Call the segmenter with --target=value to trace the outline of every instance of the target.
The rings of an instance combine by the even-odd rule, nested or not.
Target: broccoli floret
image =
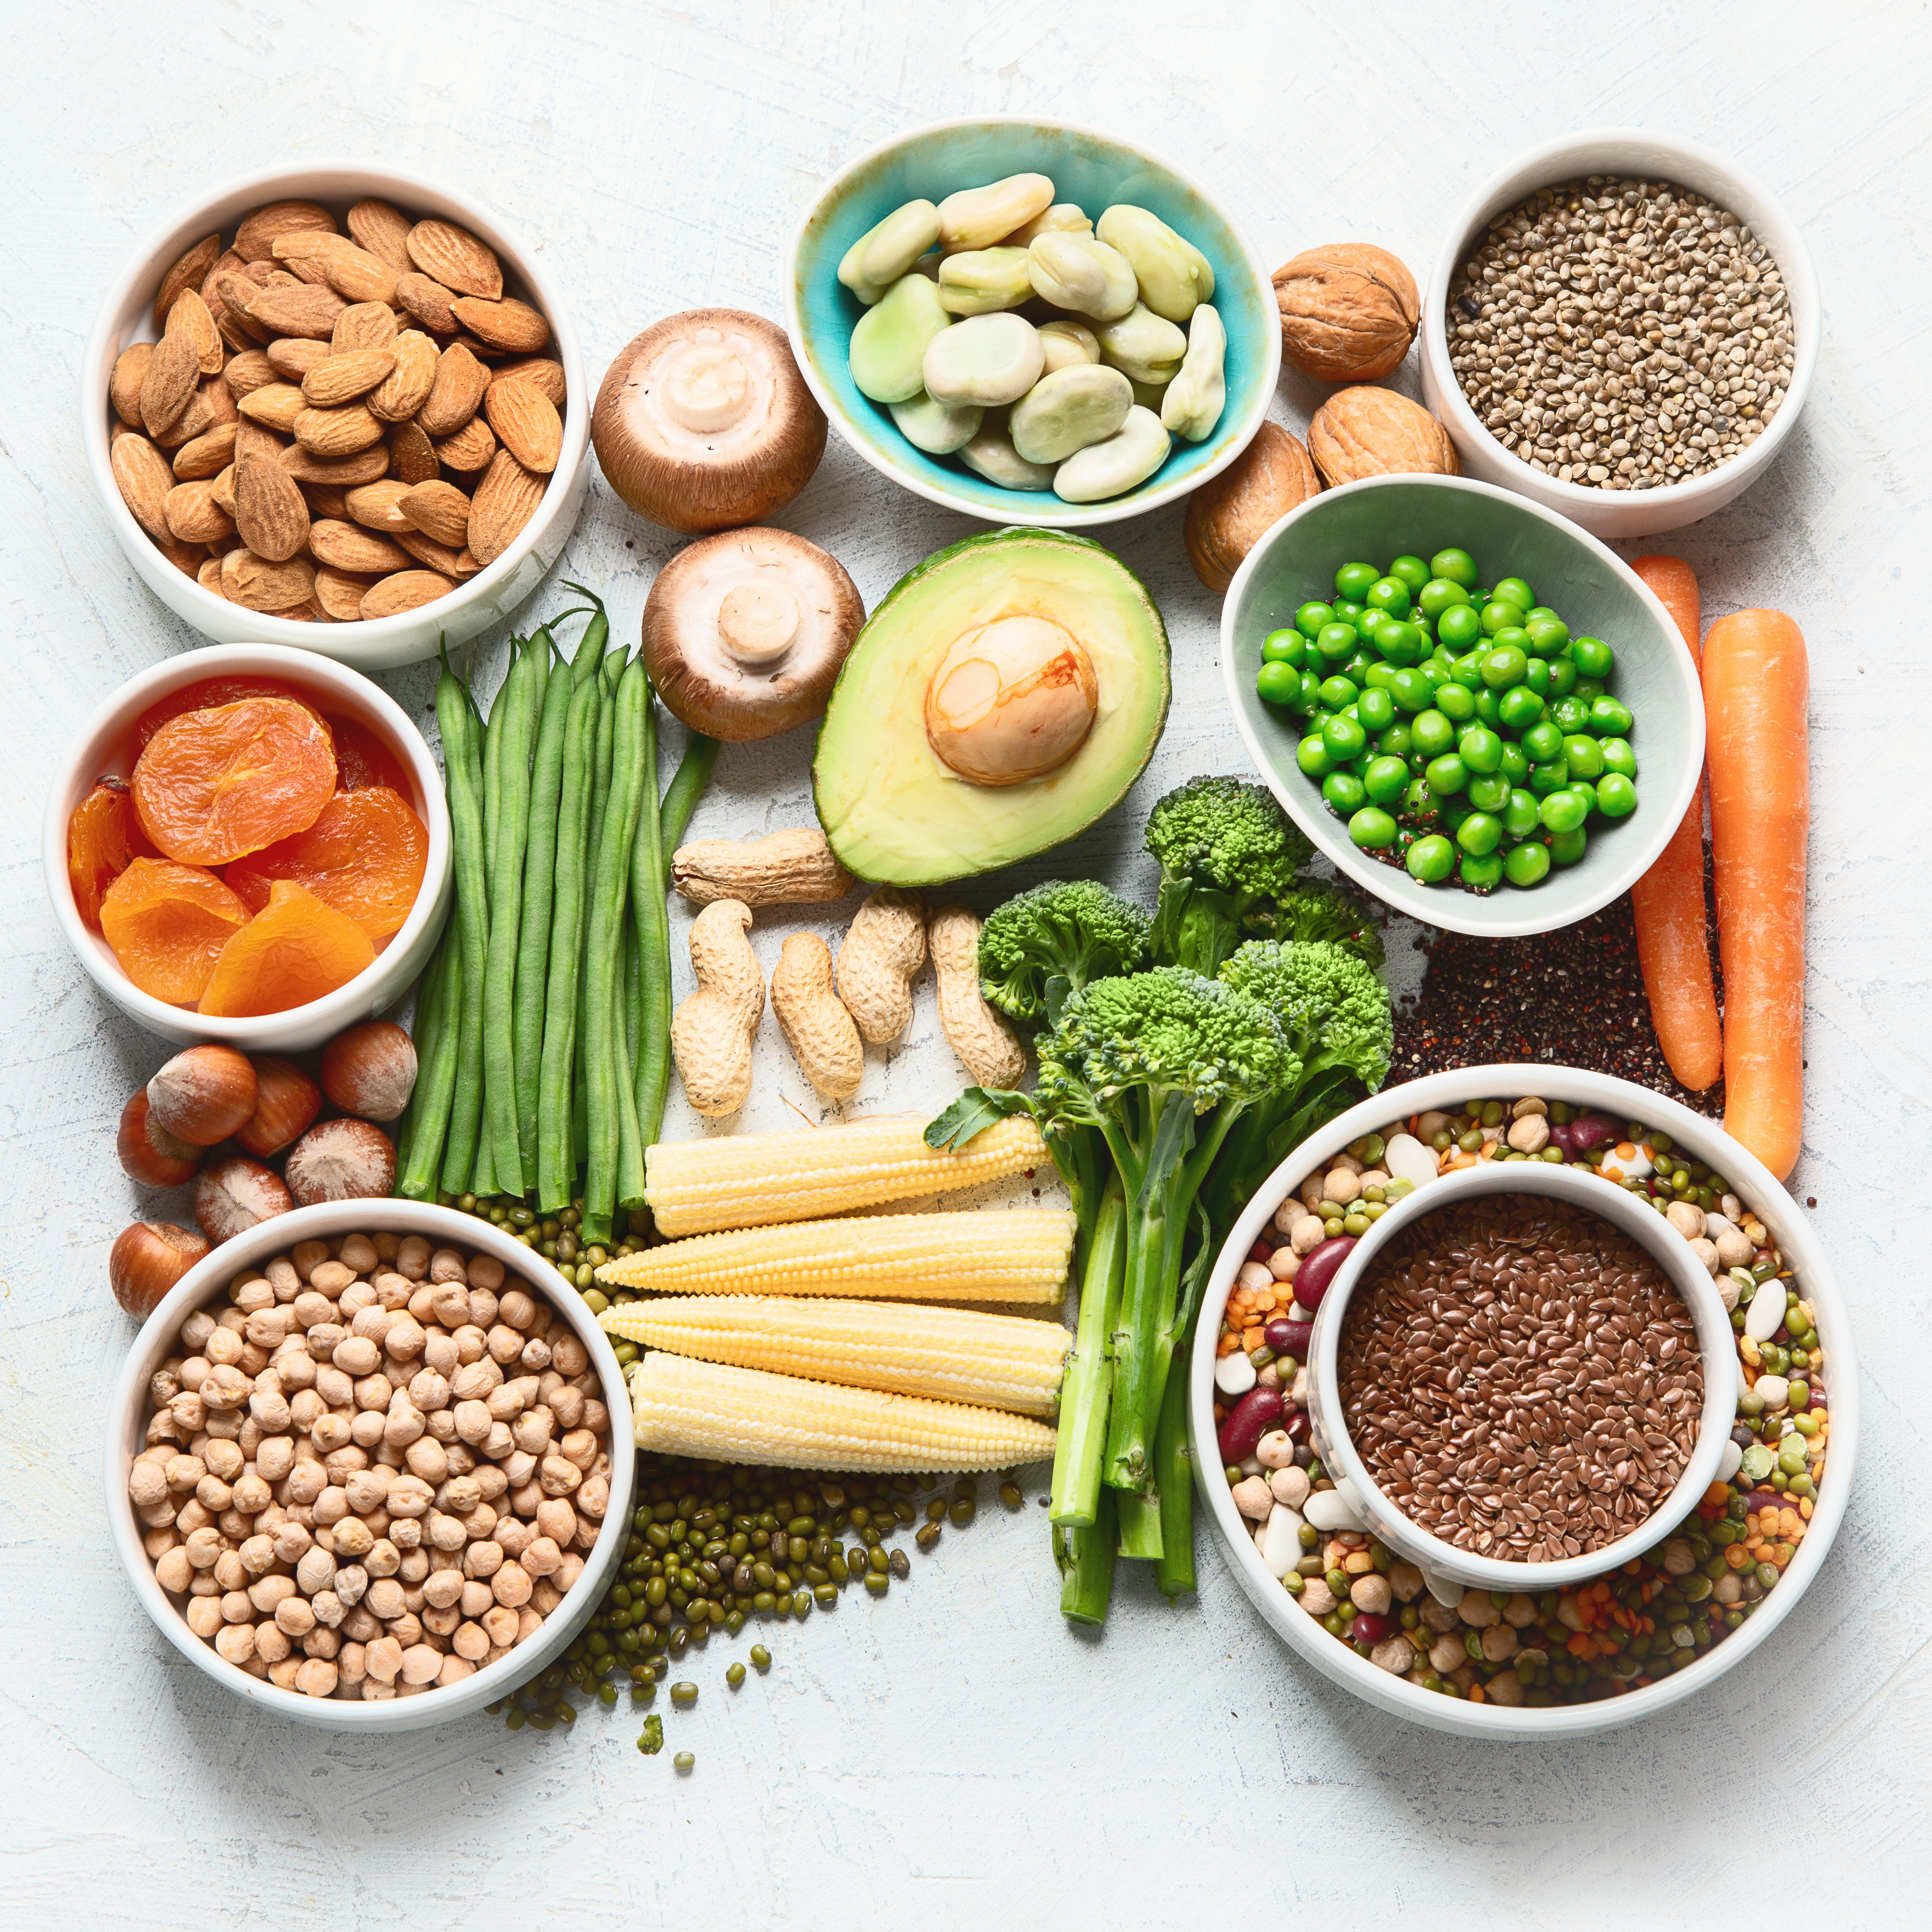
[[[1224,982],[1251,996],[1272,1014],[1302,1060],[1303,1084],[1332,1068],[1345,1069],[1372,1093],[1379,1088],[1388,1072],[1393,1045],[1392,1010],[1388,993],[1373,969],[1354,952],[1330,940],[1251,942],[1243,945],[1221,969]]]
[[[1264,785],[1232,778],[1201,778],[1190,781],[1158,801],[1150,814],[1144,836],[1147,850],[1162,866],[1162,880],[1150,941],[1156,959],[1211,976],[1251,931],[1267,930],[1276,901],[1294,890],[1297,872],[1312,856],[1312,848]]]
[[[1340,945],[1372,967],[1380,967],[1384,957],[1382,932],[1372,910],[1363,901],[1333,881],[1309,880],[1277,903],[1269,936],[1282,941],[1328,940]]]
[[[1096,880],[1045,882],[1006,901],[988,918],[980,937],[979,959],[982,993],[990,1004],[1026,1025],[1040,1026],[1055,1018],[1060,1001],[1096,979],[1135,971],[1145,962],[1149,921],[1146,914]]]

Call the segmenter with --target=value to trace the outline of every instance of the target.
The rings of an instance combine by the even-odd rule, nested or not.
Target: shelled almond
[[[111,466],[128,507],[159,550],[206,590],[251,609],[311,622],[368,621],[434,603],[504,554],[533,514],[561,454],[566,388],[544,316],[505,290],[501,263],[481,239],[440,218],[416,221],[389,203],[367,200],[339,219],[317,203],[292,200],[244,215],[229,244],[212,233],[186,250],[160,280],[153,310],[159,340],[129,344],[110,374]]]

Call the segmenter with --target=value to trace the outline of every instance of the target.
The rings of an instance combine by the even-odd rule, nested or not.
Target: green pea
[[[1393,722],[1395,709],[1392,694],[1385,688],[1373,688],[1361,692],[1356,706],[1358,718],[1366,730],[1372,734],[1387,729]]]
[[[1467,770],[1460,756],[1451,752],[1430,760],[1424,773],[1431,790],[1440,800],[1462,790],[1467,780]]]
[[[1456,863],[1456,850],[1448,838],[1432,833],[1417,840],[1409,848],[1406,858],[1406,869],[1419,882],[1426,884],[1438,883],[1448,878]]]
[[[1546,698],[1549,693],[1550,680],[1549,664],[1544,660],[1532,656],[1527,664],[1525,681],[1526,687],[1540,698]]]
[[[1565,790],[1576,796],[1584,806],[1586,816],[1598,809],[1599,804],[1595,785],[1587,779],[1573,778]]]
[[[1421,711],[1413,720],[1411,728],[1414,754],[1426,762],[1452,750],[1459,735],[1448,718],[1438,710],[1430,709]]]
[[[1493,634],[1490,640],[1492,650],[1514,650],[1522,652],[1526,659],[1528,654],[1529,637],[1526,629],[1520,626],[1506,626]]]
[[[1522,614],[1520,608],[1506,601],[1499,602],[1492,600],[1482,606],[1480,615],[1480,628],[1484,638],[1491,638],[1506,628],[1520,628]]]
[[[1406,712],[1415,712],[1426,711],[1433,700],[1433,688],[1418,667],[1402,667],[1395,671],[1387,688],[1394,703]]]
[[[1323,779],[1321,790],[1324,800],[1345,818],[1362,807],[1366,797],[1362,780],[1349,771],[1333,771]]]
[[[1450,675],[1454,680],[1473,693],[1483,688],[1480,650],[1472,650],[1451,662]]]
[[[1364,607],[1358,602],[1339,597],[1331,602],[1331,609],[1336,621],[1347,622],[1352,624],[1361,616]]]
[[[1434,694],[1435,706],[1454,722],[1466,722],[1474,718],[1476,700],[1473,694],[1460,682],[1448,681],[1438,686]]]
[[[1382,661],[1378,660],[1368,665],[1364,672],[1362,682],[1367,688],[1387,689],[1394,677],[1395,668]]]
[[[1406,760],[1412,749],[1412,734],[1407,723],[1398,721],[1379,735],[1376,741],[1376,750],[1379,754]]]
[[[1633,715],[1627,706],[1613,698],[1605,694],[1591,700],[1588,731],[1599,737],[1626,737],[1633,726]]]
[[[1530,761],[1519,743],[1505,740],[1500,773],[1514,785],[1520,785],[1526,781]]]
[[[1472,608],[1466,588],[1447,578],[1433,576],[1422,586],[1417,598],[1418,608],[1432,621],[1438,621],[1450,609]]]
[[[1499,773],[1472,777],[1465,794],[1472,806],[1480,812],[1494,813],[1504,811],[1512,794],[1509,781]]]
[[[1552,792],[1543,799],[1540,807],[1541,823],[1552,832],[1560,833],[1573,830],[1582,826],[1586,814],[1582,801],[1572,791],[1566,788]]]
[[[1366,606],[1398,617],[1405,617],[1412,607],[1410,587],[1400,578],[1384,575],[1369,587],[1363,599]]]
[[[1500,724],[1502,718],[1501,705],[1496,692],[1484,686],[1474,693],[1475,716],[1485,724],[1493,728]]]
[[[1313,640],[1315,649],[1320,658],[1330,663],[1340,663],[1354,652],[1360,640],[1352,624],[1337,622],[1323,626]]]
[[[1420,663],[1429,644],[1418,625],[1400,620],[1384,620],[1376,632],[1374,642],[1385,659],[1394,664],[1412,665]]]
[[[1312,600],[1302,604],[1298,610],[1294,620],[1294,628],[1305,638],[1312,640],[1324,627],[1334,621],[1333,611],[1328,604],[1318,600]]]
[[[1396,820],[1389,814],[1375,805],[1366,805],[1355,811],[1348,820],[1348,831],[1351,839],[1356,846],[1366,849],[1383,849],[1394,844],[1398,834]]]
[[[1564,746],[1563,734],[1546,716],[1531,724],[1522,731],[1520,742],[1526,754],[1534,761],[1546,762],[1562,754]]]
[[[1425,778],[1418,778],[1412,781],[1404,795],[1403,808],[1407,814],[1426,821],[1438,817],[1438,807]]]
[[[1304,738],[1298,746],[1297,766],[1305,776],[1318,779],[1325,777],[1334,767],[1334,761],[1330,757],[1323,737],[1318,733]]]
[[[1562,696],[1573,690],[1579,675],[1574,664],[1565,656],[1558,656],[1550,661],[1548,670],[1550,691],[1554,695]]]
[[[1519,610],[1525,614],[1537,608],[1537,601],[1528,582],[1518,576],[1500,579],[1491,591],[1492,598],[1507,601],[1516,605]]]
[[[1465,799],[1456,795],[1438,796],[1432,793],[1432,796],[1436,796],[1440,819],[1449,834],[1455,832],[1474,809]]]
[[[1436,621],[1436,636],[1442,646],[1460,652],[1474,645],[1484,634],[1480,614],[1469,603],[1453,604],[1442,610]]]
[[[1412,592],[1418,591],[1427,583],[1432,574],[1429,566],[1419,556],[1406,554],[1394,559],[1388,568],[1388,576],[1400,581]]]
[[[1488,812],[1479,810],[1472,812],[1457,829],[1456,837],[1457,844],[1465,854],[1479,858],[1488,856],[1501,842],[1504,829],[1500,819]]]
[[[1283,662],[1268,662],[1262,666],[1256,680],[1257,693],[1264,702],[1277,706],[1298,706],[1301,698],[1301,674],[1292,666]]]
[[[1328,718],[1322,727],[1322,741],[1333,763],[1347,764],[1358,756],[1366,746],[1366,734],[1358,720],[1345,716],[1336,716]]]
[[[1462,733],[1456,748],[1471,772],[1480,776],[1496,773],[1500,768],[1504,742],[1498,734],[1479,724]]]
[[[1505,832],[1511,838],[1524,839],[1540,826],[1540,802],[1533,794],[1522,789],[1512,789],[1502,814]]]
[[[1575,689],[1575,694],[1587,702],[1604,694],[1606,688],[1604,680],[1580,675]]]
[[[1589,714],[1588,701],[1571,695],[1558,697],[1549,709],[1552,720],[1565,734],[1581,733],[1587,723]]]
[[[1319,696],[1323,704],[1331,711],[1341,712],[1355,702],[1359,694],[1358,686],[1347,677],[1337,674],[1325,679],[1319,686]]]
[[[1270,632],[1264,640],[1261,651],[1263,663],[1281,663],[1299,668],[1303,662],[1306,641],[1298,630],[1282,628]]]
[[[1481,674],[1484,683],[1492,690],[1500,692],[1521,684],[1527,672],[1527,654],[1515,645],[1496,646],[1484,654],[1481,661]]]
[[[1529,768],[1528,780],[1529,789],[1540,797],[1545,797],[1566,787],[1570,782],[1567,763],[1560,758],[1552,761],[1533,763]]]
[[[1614,664],[1614,655],[1610,646],[1602,640],[1587,636],[1570,640],[1569,656],[1582,677],[1607,679]]]
[[[1403,758],[1390,755],[1378,755],[1370,760],[1362,775],[1362,782],[1368,800],[1376,805],[1384,805],[1399,797],[1408,782],[1408,767]]]
[[[1598,804],[1605,818],[1617,820],[1627,817],[1637,807],[1637,793],[1629,778],[1612,772],[1603,778],[1597,785]]]
[[[1315,670],[1305,667],[1300,672],[1300,702],[1295,708],[1310,716],[1320,706],[1319,688],[1322,680]]]
[[[1552,614],[1532,613],[1525,622],[1531,650],[1538,657],[1546,659],[1556,656],[1570,640],[1568,626]]]
[[[1566,866],[1576,863],[1583,857],[1587,845],[1587,835],[1581,826],[1565,832],[1552,835],[1549,848],[1552,860],[1558,866]]]
[[[1627,740],[1617,736],[1607,736],[1598,740],[1606,772],[1633,779],[1636,777],[1637,768],[1636,758]]]
[[[1540,884],[1550,870],[1550,850],[1540,842],[1527,842],[1516,844],[1504,856],[1504,872],[1510,883],[1519,887],[1528,888]]]
[[[1460,876],[1463,884],[1472,890],[1480,891],[1492,890],[1501,881],[1504,871],[1504,861],[1499,854],[1466,855],[1460,862]]]
[[[1357,602],[1365,601],[1366,594],[1382,574],[1373,565],[1358,561],[1347,563],[1338,568],[1334,578],[1335,590],[1340,598]]]
[[[1601,776],[1605,769],[1600,740],[1580,732],[1568,736],[1562,740],[1562,751],[1573,774],[1577,778],[1593,781]]]
[[[1545,709],[1544,700],[1524,683],[1503,693],[1498,700],[1498,715],[1501,722],[1509,729],[1520,734],[1526,733],[1544,718]]]
[[[1348,678],[1360,688],[1365,684],[1369,668],[1381,661],[1366,650],[1359,650],[1341,664],[1340,674]]]

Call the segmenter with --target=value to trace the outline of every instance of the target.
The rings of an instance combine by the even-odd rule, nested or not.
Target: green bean
[[[546,675],[532,772],[529,832],[525,848],[521,928],[516,967],[514,1037],[515,1100],[522,1166],[526,1182],[534,1180],[538,1172],[537,1148],[542,1055],[548,989],[548,974],[559,842],[559,814],[569,710],[574,692],[572,665],[560,656]]]
[[[471,1191],[476,1170],[482,1102],[483,982],[487,947],[487,889],[484,868],[482,776],[482,728],[468,691],[450,668],[446,652],[435,700],[443,746],[452,830],[455,893],[453,919],[458,928],[460,965],[458,1048],[441,1185],[452,1195]]]
[[[583,887],[586,898],[582,928],[589,933],[590,898],[602,845],[603,826],[610,785],[616,724],[615,679],[610,674],[611,661],[622,658],[621,650],[613,650],[598,664],[598,683],[603,700],[598,721]],[[573,1096],[573,1132],[575,1150],[580,1160],[588,1146],[588,1066],[584,1050],[590,1029],[587,974],[580,982],[580,1005],[576,1034],[579,1048]]]
[[[697,803],[712,776],[720,748],[719,741],[700,734],[688,732],[684,752],[676,772],[664,793],[659,810],[662,848],[667,877],[675,849],[682,841]]]
[[[482,758],[482,787],[484,850],[486,884],[493,892],[496,882],[495,866],[502,799],[501,768],[504,737],[508,725],[510,712],[503,700],[513,686],[520,652],[526,648],[524,640],[513,636],[509,641],[511,658],[504,680],[493,698],[484,734]]]
[[[414,1030],[420,1070],[412,1097],[410,1143],[406,1156],[399,1154],[399,1195],[412,1200],[434,1197],[438,1168],[449,1126],[461,1031],[463,987],[460,922],[452,908],[436,956],[425,976]]]
[[[595,679],[574,682],[565,734],[540,1073],[537,1151],[538,1205],[549,1212],[568,1206],[574,1193],[572,1114],[582,961],[588,830],[599,716],[604,707],[600,683]]]
[[[602,599],[585,586],[566,580],[566,586],[588,597],[594,608],[590,620],[572,658],[573,682],[580,684],[600,667],[609,634],[609,622]]]
[[[641,658],[623,672],[618,688],[609,793],[594,847],[596,861],[585,944],[586,1032],[582,1055],[586,1086],[586,1170],[583,1228],[586,1240],[608,1240],[620,1192],[642,1192],[641,1153],[636,1145],[635,1096],[627,1081],[620,1094],[617,1078],[622,1043],[616,1005],[621,934],[641,797],[640,740],[650,692]],[[637,1171],[634,1178],[619,1170],[625,1112],[628,1112]]]
[[[648,704],[644,743],[640,820],[632,855],[632,932],[638,975],[639,1046],[633,1053],[635,1102],[642,1147],[647,1150],[661,1131],[670,1072],[669,1042],[672,1010],[669,929],[666,904],[668,862],[657,779],[657,734],[655,704]],[[695,802],[696,789],[688,788],[691,805]]]

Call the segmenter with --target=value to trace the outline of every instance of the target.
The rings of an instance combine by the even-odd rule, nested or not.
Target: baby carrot
[[[1703,879],[1702,796],[1701,784],[1668,844],[1647,873],[1630,888],[1640,964],[1660,1044],[1673,1075],[1686,1088],[1700,1092],[1715,1082],[1722,1068],[1722,1039],[1710,968]],[[1633,560],[1632,568],[1658,597],[1677,624],[1695,666],[1700,662],[1700,593],[1694,572],[1682,559],[1648,555]]]
[[[1726,1084],[1726,1129],[1782,1180],[1795,1164],[1802,1142],[1804,907],[1809,813],[1807,721],[1808,665],[1802,634],[1790,617],[1771,610],[1745,610],[1718,622],[1706,639],[1703,666],[1720,948],[1725,983],[1724,1066]]]

